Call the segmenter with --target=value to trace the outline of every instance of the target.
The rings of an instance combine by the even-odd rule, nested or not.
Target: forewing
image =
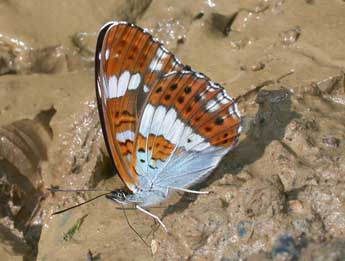
[[[131,162],[133,155],[133,145],[136,131],[143,105],[150,90],[161,76],[169,72],[181,70],[183,66],[179,61],[148,33],[136,26],[125,22],[112,22],[105,25],[100,31],[97,42],[95,61],[96,87],[97,98],[102,126],[103,131],[109,153],[122,179],[130,190],[134,191],[138,180],[137,174],[135,169],[131,168]]]
[[[188,187],[206,176],[215,168],[223,156],[236,145],[241,129],[241,119],[235,102],[220,85],[214,83],[202,74],[190,71],[180,71],[163,76],[153,87],[142,114],[135,144],[136,154],[132,161],[134,166],[139,174],[145,177],[140,181],[155,186],[165,188],[170,186],[183,188]]]

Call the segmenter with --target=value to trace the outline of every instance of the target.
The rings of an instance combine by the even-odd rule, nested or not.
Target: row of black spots
[[[178,99],[177,97],[177,101],[179,104],[183,104],[184,103],[187,98],[188,100],[188,96],[192,91],[193,86],[192,85],[188,85],[183,88],[183,92],[179,94]]]
[[[138,152],[143,153],[145,153],[146,150],[144,148],[140,147],[139,149],[138,147]],[[170,149],[169,145],[163,145],[163,148],[168,150]],[[156,148],[160,147],[161,144],[160,143],[156,143],[154,147]],[[148,149],[151,150],[152,150],[152,146],[149,146]]]
[[[190,82],[184,86],[182,90],[181,90],[177,99],[177,102],[175,106],[182,114],[187,123],[191,122],[190,121],[190,113],[192,112],[193,108],[196,103],[194,100],[195,95],[199,92],[199,90],[203,88],[206,83],[207,82],[203,82],[203,80],[196,76],[195,72],[191,73],[190,72],[191,78]]]
[[[188,94],[192,91],[191,81],[192,79],[192,75],[188,75],[186,78],[186,74],[184,74],[180,73],[179,75],[178,73],[178,78],[170,84],[168,88],[169,92],[164,97],[165,100],[171,102],[176,99],[179,104],[183,103],[184,101],[184,96]]]
[[[172,92],[171,91],[170,87],[175,84],[179,84],[178,83],[175,78],[176,77],[167,77],[169,78],[166,78],[162,81],[160,83],[156,88],[155,87],[154,94],[158,96],[157,99],[160,100],[163,98],[165,101],[169,101],[171,97],[171,94],[168,92]]]
[[[188,95],[192,92],[193,85],[195,82],[195,80],[192,74],[189,74],[189,75],[186,80],[182,86],[181,90],[179,90],[178,97],[185,97]]]
[[[194,105],[200,101],[201,99],[201,97],[199,93],[195,94],[193,98],[190,100],[188,104],[187,104],[185,109],[188,114],[193,110],[193,102],[194,104]]]
[[[191,86],[186,86],[184,89],[184,96],[180,96],[178,99],[180,100],[178,100],[179,104],[183,104],[185,101],[186,100],[188,99],[190,94],[191,94],[193,86],[189,85]],[[189,110],[191,110],[190,108]]]
[[[188,98],[190,99],[188,101],[185,105],[183,109],[188,115],[189,121],[190,122],[191,120],[198,111],[195,111],[191,116],[190,114],[195,106],[201,102],[207,91],[206,90],[208,82],[205,78],[204,80],[205,80],[203,84],[201,84],[198,88],[198,90],[193,89],[193,87],[189,86],[187,86],[192,88],[186,88],[185,91],[189,94],[193,94],[193,96]],[[196,77],[195,78],[196,81],[204,78]]]

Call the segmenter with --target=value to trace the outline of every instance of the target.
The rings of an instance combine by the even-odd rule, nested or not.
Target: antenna
[[[78,190],[64,189],[53,188],[49,188],[48,191],[53,192],[83,192],[92,191],[105,192],[90,199],[86,201],[71,207],[52,213],[52,215],[55,215],[63,213],[67,211],[81,206],[97,199],[101,197],[112,193],[111,192],[110,190],[98,190],[82,189]]]

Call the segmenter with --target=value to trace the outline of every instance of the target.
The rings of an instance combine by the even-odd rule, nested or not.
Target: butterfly
[[[241,129],[241,117],[236,103],[219,84],[213,82],[206,76],[183,64],[146,30],[127,22],[108,22],[100,29],[97,41],[95,57],[95,71],[96,93],[101,124],[106,146],[115,167],[126,188],[112,191],[107,197],[120,204],[134,204],[136,208],[154,218],[166,229],[162,221],[145,208],[158,204],[168,198],[171,190],[194,192],[188,188],[206,178],[217,166],[223,156],[237,145]]]

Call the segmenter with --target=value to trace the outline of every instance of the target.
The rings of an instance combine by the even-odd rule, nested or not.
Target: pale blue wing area
[[[206,149],[202,151],[187,151],[178,155],[175,154],[164,169],[156,178],[153,185],[158,188],[174,187],[179,188],[187,188],[201,181],[209,175],[214,168],[216,168],[219,162],[222,158],[231,148],[221,148],[215,147],[211,145],[211,146]]]
[[[141,184],[141,190],[134,194],[130,195],[127,199],[128,201],[136,203],[144,207],[155,205],[165,200],[168,196],[169,188],[187,188],[195,184],[200,182],[207,177],[218,164],[221,159],[231,148],[220,148],[211,146],[201,152],[193,151],[183,151],[180,155],[176,155],[166,164],[164,170],[156,175],[154,180],[150,179],[147,175],[143,176],[139,176]]]

